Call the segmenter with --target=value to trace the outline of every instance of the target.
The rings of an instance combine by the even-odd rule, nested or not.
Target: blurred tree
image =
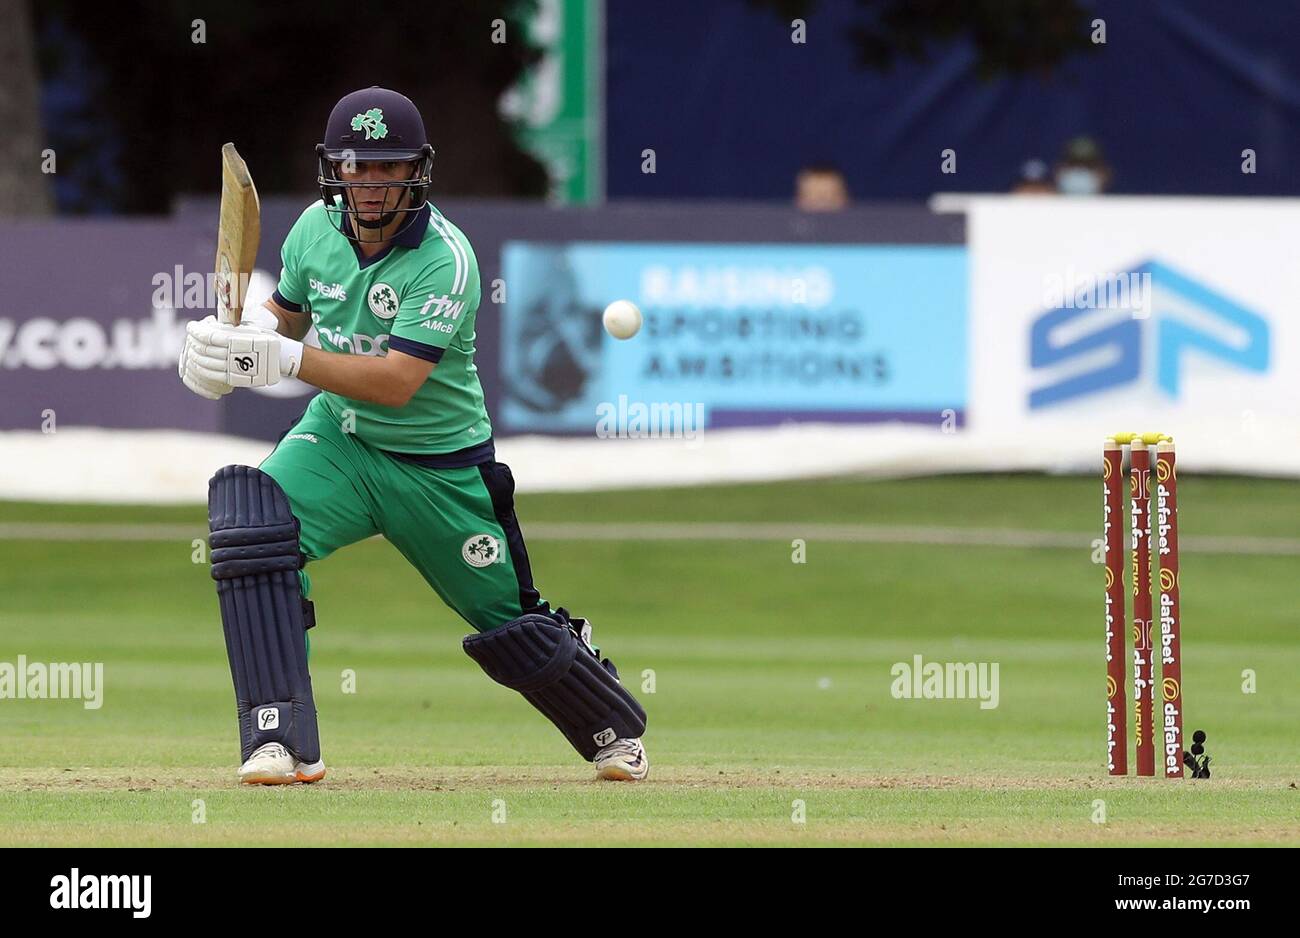
[[[162,5],[141,0],[89,4],[72,0],[42,0],[36,12],[42,38],[70,34],[91,61],[79,65],[95,73],[79,87],[108,139],[83,157],[117,163],[95,177],[121,180],[108,197],[118,212],[167,212],[176,194],[212,192],[219,188],[219,147],[226,140],[236,141],[262,192],[313,192],[317,172],[314,150],[334,101],[354,89],[378,84],[404,92],[421,108],[435,151],[433,194],[544,197],[548,184],[545,167],[517,145],[514,127],[499,114],[498,99],[539,56],[518,24],[535,12],[536,0],[394,0],[377,7],[303,0],[229,0],[220,4],[184,0]],[[505,22],[507,42],[492,43],[494,19]]]
[[[974,71],[982,78],[1049,70],[1072,54],[1098,51],[1090,38],[1090,19],[1086,10],[1075,0],[855,0],[865,19],[847,31],[863,66],[888,71],[900,57],[926,62],[932,47],[969,39],[977,55]],[[751,6],[771,10],[784,20],[812,17],[820,5],[820,0],[746,0]]]
[[[38,104],[39,85],[32,25],[26,0],[0,0],[0,22],[5,26],[0,32],[0,127],[4,128],[0,136],[0,215],[42,215],[50,213],[51,201],[47,175],[43,173],[41,152],[46,145],[42,137]]]

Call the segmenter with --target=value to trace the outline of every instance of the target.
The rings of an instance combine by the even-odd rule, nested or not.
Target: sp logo
[[[1185,376],[1204,374],[1207,363],[1252,374],[1265,374],[1270,370],[1272,340],[1269,321],[1259,312],[1158,260],[1148,259],[1131,270],[1084,278],[1106,294],[1105,303],[1080,305],[1066,297],[1064,302],[1040,313],[1030,327],[1030,367],[1040,379],[1028,395],[1030,410],[1056,406],[1072,400],[1140,383],[1152,383],[1166,398],[1180,400]],[[1145,300],[1152,313],[1148,319],[1134,316],[1135,296],[1124,297],[1124,283],[1144,277],[1150,285]],[[1186,361],[1192,355],[1198,369],[1193,372]]]
[[[277,708],[273,707],[265,707],[258,710],[256,716],[258,727],[261,730],[265,731],[279,728],[279,712]]]
[[[239,356],[234,359],[235,364],[241,371],[246,373],[252,370],[254,359],[250,356]]]

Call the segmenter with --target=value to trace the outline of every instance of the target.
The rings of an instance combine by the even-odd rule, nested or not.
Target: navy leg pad
[[[305,561],[299,545],[299,523],[292,513],[287,496],[271,476],[251,466],[227,466],[218,471],[209,482],[209,513],[212,574],[216,584],[238,710],[242,759],[267,742],[280,742],[304,763],[321,759],[317,718],[307,664],[305,631],[314,621],[313,609],[303,597],[298,573]]]
[[[574,629],[546,615],[528,614],[488,631],[465,637],[463,647],[494,681],[518,691],[557,726],[578,752],[588,761],[593,761],[598,750],[618,738],[641,738],[646,728],[646,713],[638,702],[620,683],[613,665],[608,659],[601,661],[575,633]]]

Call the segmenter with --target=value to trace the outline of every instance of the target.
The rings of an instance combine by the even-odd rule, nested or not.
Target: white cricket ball
[[[602,316],[602,321],[605,329],[612,336],[618,339],[628,339],[637,334],[642,324],[642,314],[638,307],[630,301],[621,299],[610,303],[605,309]]]

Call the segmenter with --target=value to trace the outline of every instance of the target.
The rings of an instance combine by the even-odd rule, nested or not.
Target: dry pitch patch
[[[1077,791],[1104,794],[1119,791],[1162,791],[1175,784],[1212,791],[1294,791],[1300,808],[1300,782],[1255,779],[1217,779],[1208,783],[1100,776],[990,775],[967,776],[917,775],[842,772],[696,770],[656,766],[649,779],[639,783],[602,782],[593,778],[589,768],[567,765],[518,767],[472,766],[439,767],[329,768],[326,779],[314,785],[286,786],[293,790],[398,792],[455,790],[463,786],[528,788],[570,786],[604,789],[651,790],[800,789],[834,791],[879,789],[921,791]],[[253,791],[280,786],[239,786],[234,780],[234,768],[205,766],[148,770],[136,768],[0,768],[0,792],[51,791],[131,791],[213,789]]]
[[[681,845],[975,846],[980,845],[1185,846],[1222,844],[1272,846],[1300,844],[1300,790],[1290,783],[1252,779],[1192,785],[1098,777],[886,775],[868,773],[738,772],[662,769],[646,784],[597,783],[581,768],[464,766],[432,769],[403,767],[336,770],[315,786],[243,787],[230,782],[230,769],[0,769],[0,845],[370,846]],[[1108,803],[1107,823],[1093,822],[1097,800]],[[202,799],[206,822],[193,823],[194,799]],[[804,821],[794,821],[796,803],[801,803]]]

